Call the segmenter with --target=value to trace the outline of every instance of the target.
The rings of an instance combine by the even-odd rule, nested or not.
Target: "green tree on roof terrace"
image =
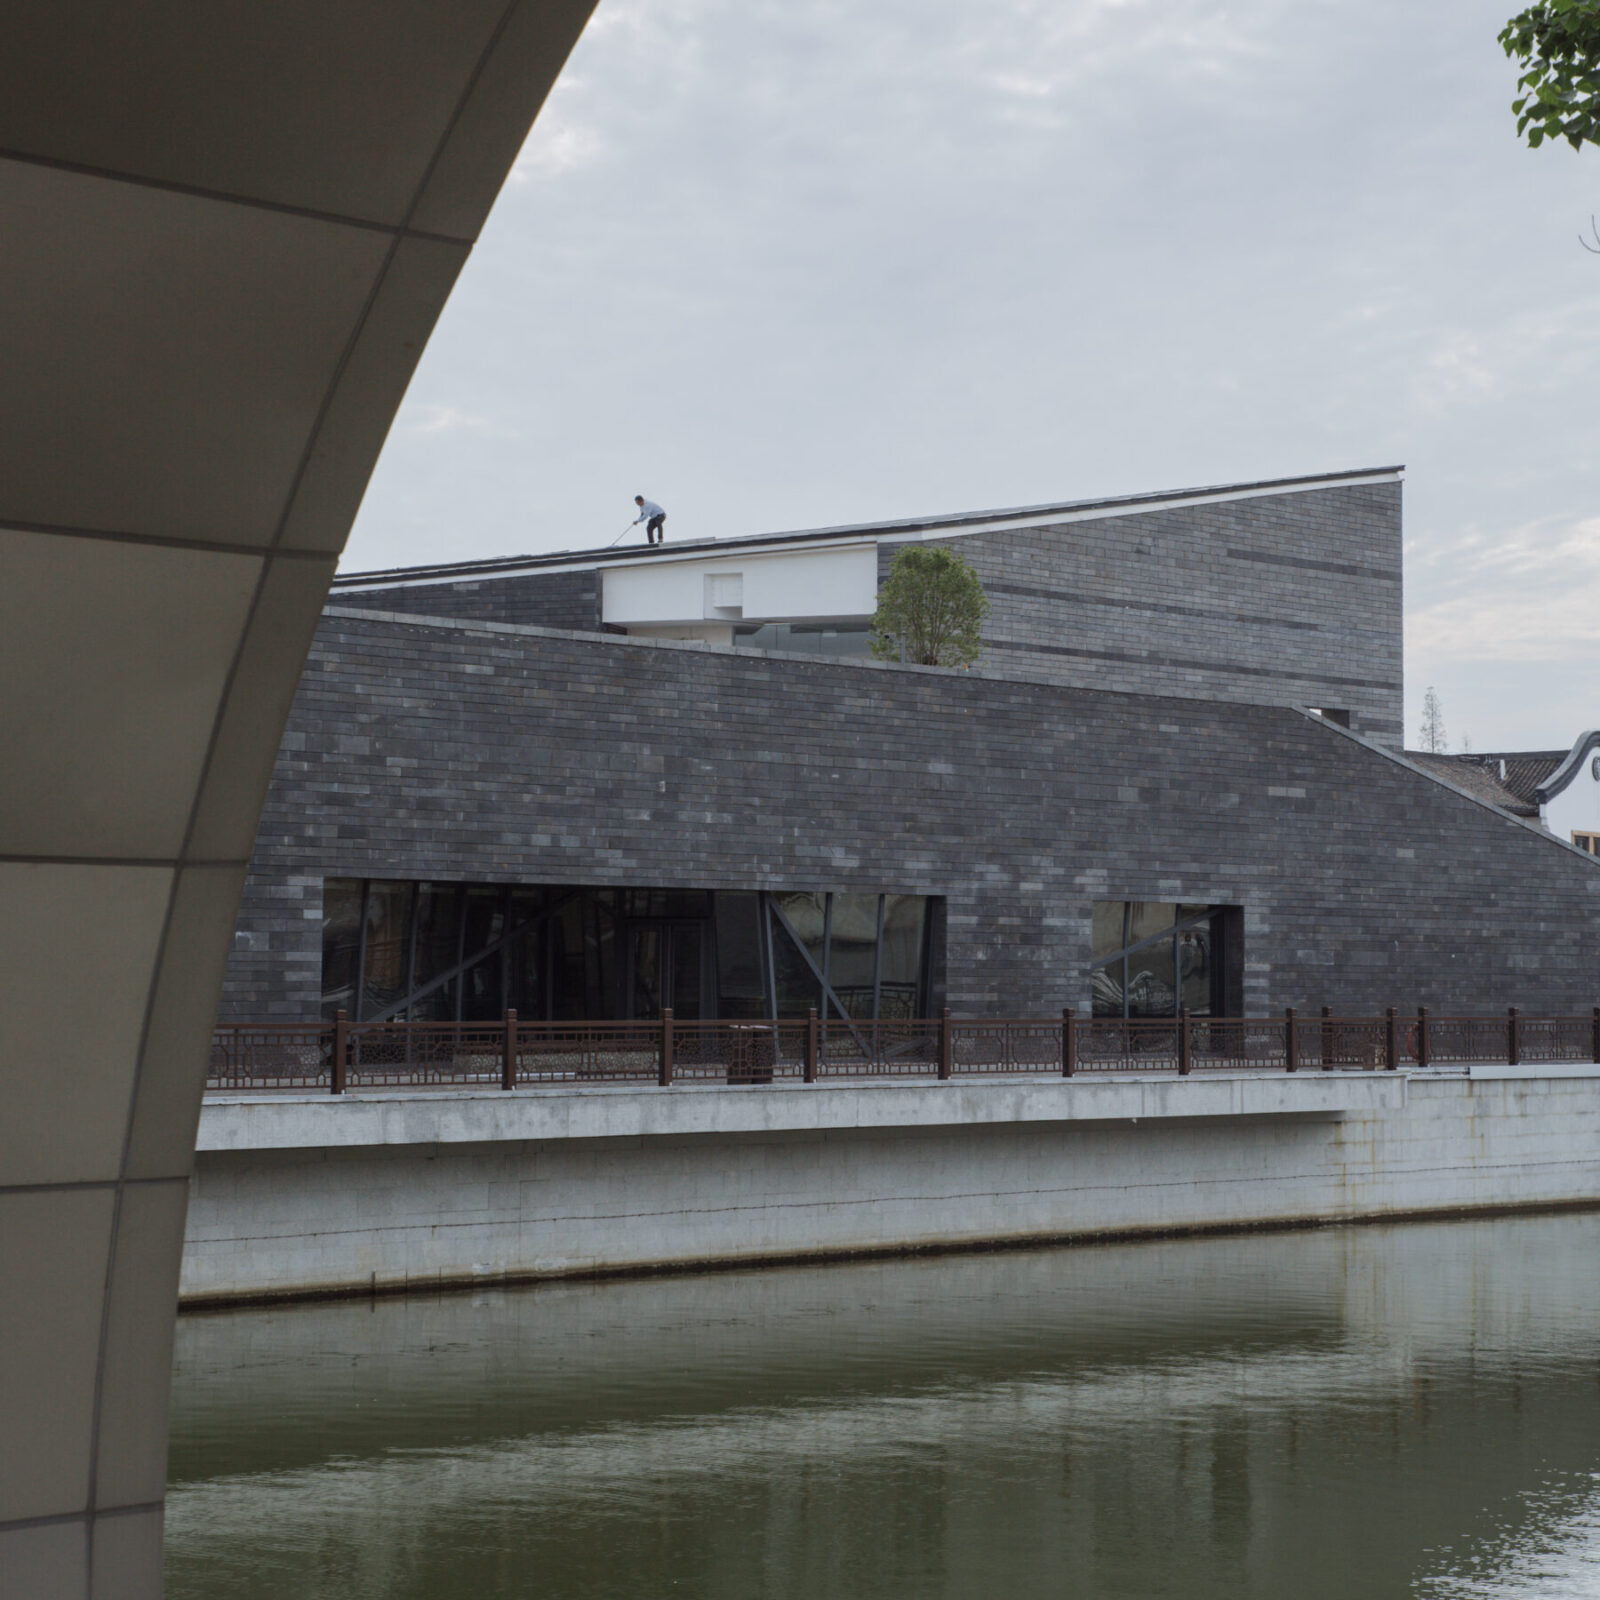
[[[880,659],[925,665],[967,667],[976,661],[981,651],[981,627],[991,608],[975,570],[962,556],[945,548],[910,545],[896,551],[889,574],[881,588],[872,625],[872,654]]]

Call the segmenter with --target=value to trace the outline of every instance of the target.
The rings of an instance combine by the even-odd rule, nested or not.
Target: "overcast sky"
[[[1557,748],[1600,721],[1600,477],[1595,458],[1600,262],[1577,243],[1600,204],[1600,152],[1520,145],[1508,107],[1516,74],[1494,41],[1512,0],[680,0],[601,0],[448,305],[391,435],[345,556],[344,570],[605,544],[628,524],[636,491],[665,504],[672,538],[721,536],[1405,463],[1408,733],[1430,682],[1441,694],[1453,748]]]

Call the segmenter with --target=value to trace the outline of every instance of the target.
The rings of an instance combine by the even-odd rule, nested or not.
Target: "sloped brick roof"
[[[1474,753],[1456,758],[1464,762],[1474,762],[1487,768],[1498,778],[1500,761],[1505,763],[1504,786],[1526,804],[1537,807],[1536,791],[1566,759],[1568,751]]]
[[[1550,775],[1566,756],[1566,752],[1477,753],[1454,755],[1407,750],[1406,758],[1465,792],[1518,816],[1537,818],[1540,810],[1534,792],[1538,784]],[[1505,764],[1505,779],[1500,778],[1502,760]]]

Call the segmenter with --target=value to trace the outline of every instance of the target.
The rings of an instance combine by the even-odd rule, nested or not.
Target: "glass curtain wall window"
[[[897,894],[677,890],[465,884],[327,878],[323,884],[323,1016],[345,1010],[353,1020],[478,1021],[499,1018],[508,1007],[530,1021],[655,1017],[669,1005],[679,1019],[802,1016],[814,1006],[820,1015],[862,1020],[926,1015],[932,947],[929,897]]]
[[[929,897],[895,894],[785,892],[756,894],[758,923],[762,928],[769,959],[768,1017],[803,1016],[814,1007],[820,1016],[865,1020],[926,1016],[930,992]]]
[[[1157,902],[1097,902],[1092,909],[1091,978],[1094,1016],[1108,1017],[1172,1017],[1185,1007],[1194,1016],[1221,1015],[1225,1008],[1221,983],[1224,947],[1222,908],[1204,905]]]
[[[821,622],[789,622],[736,625],[733,630],[733,643],[738,647],[784,653],[804,653],[854,657],[869,657],[871,649],[871,619],[862,618]]]

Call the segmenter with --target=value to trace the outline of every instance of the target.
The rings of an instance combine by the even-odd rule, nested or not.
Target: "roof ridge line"
[[[1250,481],[965,512],[928,514],[892,520],[733,536],[671,546],[627,547],[603,546],[364,571],[334,576],[332,588],[375,588],[427,581],[452,581],[567,565],[583,568],[625,562],[669,560],[686,555],[718,555],[733,549],[927,533],[957,533],[965,526],[1104,511],[1112,514],[1204,499],[1255,498],[1277,491],[1303,492],[1320,487],[1397,478],[1406,470],[1402,464]]]

